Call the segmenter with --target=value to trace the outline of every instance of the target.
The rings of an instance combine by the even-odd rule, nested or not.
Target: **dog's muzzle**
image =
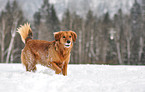
[[[68,43],[65,43],[65,47],[68,48],[70,47],[71,43],[72,42]]]

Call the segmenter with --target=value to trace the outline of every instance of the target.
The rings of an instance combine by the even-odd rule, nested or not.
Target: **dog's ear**
[[[70,31],[72,36],[73,41],[75,42],[77,37],[77,34],[75,32],[71,31]]]
[[[54,32],[53,35],[54,33],[54,37],[56,41],[59,41],[61,36],[61,32]]]

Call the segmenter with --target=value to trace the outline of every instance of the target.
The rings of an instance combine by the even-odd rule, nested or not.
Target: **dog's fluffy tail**
[[[26,43],[27,43],[28,39],[32,39],[33,37],[32,31],[30,27],[30,25],[31,24],[27,23],[23,25],[20,25],[20,27],[16,29],[19,31],[17,31],[20,35],[23,42]]]

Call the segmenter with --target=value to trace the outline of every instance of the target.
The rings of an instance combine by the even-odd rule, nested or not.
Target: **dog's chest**
[[[52,62],[61,63],[68,62],[70,57],[70,55],[69,54],[64,57],[65,56],[63,56],[54,49],[49,49],[48,53],[49,51],[47,58],[48,56],[48,62]]]

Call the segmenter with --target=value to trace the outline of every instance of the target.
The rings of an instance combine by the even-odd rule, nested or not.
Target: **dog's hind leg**
[[[26,66],[25,64],[26,70],[27,71],[31,72],[31,71],[35,72],[37,70],[36,65],[28,64]]]
[[[34,72],[37,70],[36,65],[35,65],[32,70]]]
[[[31,72],[31,71],[35,72],[37,70],[36,65],[37,64],[33,61],[29,61],[31,60],[27,61],[27,64],[25,64],[26,70],[27,71]]]
[[[31,56],[28,62],[28,64],[26,68],[26,69],[31,72],[31,71],[35,72],[37,70],[36,65],[35,59],[31,59]]]
[[[21,60],[22,64],[26,67],[26,71],[29,71],[28,66],[28,64],[25,52],[22,50],[21,55]]]
[[[24,66],[25,64],[26,70],[27,71],[31,72],[31,71],[35,72],[37,70],[36,65],[35,58],[33,54],[29,51],[25,51],[27,52],[22,52],[21,57],[21,59]]]

